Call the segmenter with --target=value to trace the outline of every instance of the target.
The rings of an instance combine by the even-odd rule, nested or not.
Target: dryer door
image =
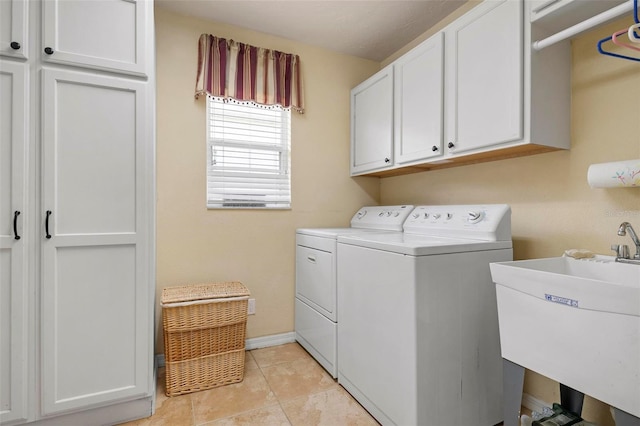
[[[296,297],[303,301],[334,322],[336,321],[336,288],[335,265],[335,250],[327,251],[300,245],[296,246]]]

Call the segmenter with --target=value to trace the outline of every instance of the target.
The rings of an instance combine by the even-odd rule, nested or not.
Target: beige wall
[[[640,190],[635,188],[615,189],[590,189],[586,180],[588,165],[596,163],[640,158],[640,67],[637,63],[603,56],[597,53],[595,48],[597,40],[628,24],[628,19],[596,30],[573,41],[572,106],[572,133],[571,150],[422,173],[398,177],[381,179],[381,204],[409,203],[427,204],[506,203],[512,206],[512,228],[515,259],[560,256],[566,248],[586,248],[601,254],[611,254],[609,248],[612,243],[632,244],[629,237],[618,237],[616,231],[621,221],[628,221],[640,229]],[[556,384],[538,375],[527,373],[525,391],[547,402],[560,401]],[[587,399],[584,414],[587,418],[604,426],[613,424],[607,408]],[[539,335],[531,336],[532,351],[539,344],[544,344],[544,335],[554,330],[540,330]]]
[[[163,287],[188,283],[233,280],[243,281],[256,299],[257,314],[248,318],[248,338],[291,332],[294,328],[294,273],[295,229],[300,227],[347,226],[351,215],[362,205],[378,204],[380,182],[375,178],[350,179],[349,174],[349,123],[350,89],[377,70],[379,64],[255,32],[182,16],[156,8],[157,84],[157,286],[158,299]],[[287,211],[207,210],[205,202],[205,105],[203,99],[194,100],[195,75],[197,62],[197,41],[201,33],[209,33],[259,46],[297,54],[301,57],[307,109],[303,116],[292,111],[292,209]],[[163,351],[160,331],[156,351]],[[158,330],[162,331],[158,309]]]

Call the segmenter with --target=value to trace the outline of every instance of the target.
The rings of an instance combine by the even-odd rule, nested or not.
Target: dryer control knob
[[[469,211],[468,214],[468,219],[467,217],[468,222],[473,223],[477,223],[481,221],[482,219],[482,212],[478,211]]]
[[[441,216],[441,214],[439,213],[435,213],[434,215],[433,213],[433,218],[435,219],[439,219]]]
[[[414,219],[418,219],[420,216],[420,214],[418,213],[413,213],[412,216]]]

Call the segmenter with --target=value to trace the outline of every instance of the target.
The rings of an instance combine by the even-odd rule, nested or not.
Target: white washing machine
[[[502,422],[502,367],[495,291],[488,263],[512,260],[510,209],[508,205],[457,205],[453,206],[418,206],[404,223],[404,233],[385,234],[375,233],[338,237],[338,380],[382,425],[463,426],[489,426]]]
[[[364,207],[357,211],[352,219],[350,228],[306,228],[298,229],[296,235],[296,288],[295,311],[295,331],[296,339],[333,377],[337,378],[337,297],[336,256],[337,236],[342,235],[359,235],[370,232],[391,232],[402,234],[403,224],[414,206],[400,205],[402,206],[374,206]]]

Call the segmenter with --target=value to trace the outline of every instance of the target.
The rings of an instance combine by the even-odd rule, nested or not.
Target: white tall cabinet
[[[29,306],[33,303],[26,300],[30,297],[27,265],[28,255],[27,250],[30,233],[24,226],[26,213],[27,195],[27,104],[27,90],[28,72],[25,64],[0,61],[0,274],[0,423],[25,419],[27,410],[28,355],[29,331]]]
[[[0,423],[8,425],[35,422],[39,424],[111,424],[151,415],[153,400],[153,375],[155,256],[155,177],[153,3],[149,0],[105,0],[94,2],[75,0],[17,1],[2,2],[2,12],[10,10],[23,21],[11,23],[14,28],[24,27],[25,39],[13,40],[21,31],[0,31],[0,340]]]

